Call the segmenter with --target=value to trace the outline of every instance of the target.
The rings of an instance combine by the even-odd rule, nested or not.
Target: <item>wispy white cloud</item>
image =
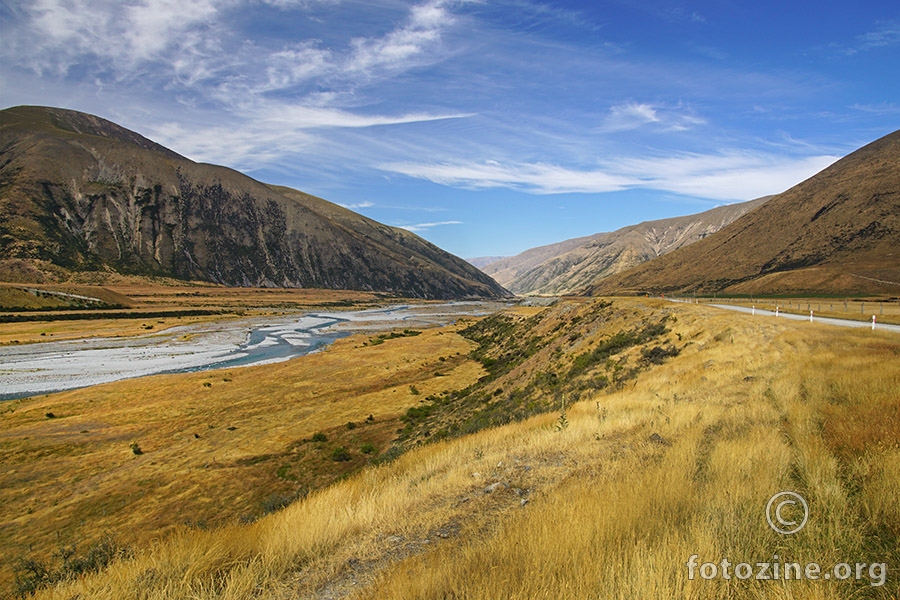
[[[859,36],[856,49],[862,51],[893,46],[900,45],[900,22],[894,22],[884,23],[874,30]]]
[[[731,151],[713,155],[685,154],[659,158],[627,158],[608,163],[608,168],[624,177],[633,178],[632,187],[642,187],[719,200],[749,199],[781,192],[817,173],[840,158],[828,155],[794,158],[781,155],[739,151]]]
[[[353,52],[347,63],[347,69],[356,72],[370,72],[376,69],[390,69],[405,68],[440,43],[442,31],[447,27],[453,24],[455,20],[445,6],[449,3],[444,0],[432,0],[432,1],[412,7],[406,23],[380,38],[357,38],[352,41]]]
[[[629,102],[629,103],[619,105],[611,107],[602,129],[607,132],[612,132],[625,131],[635,129],[649,123],[655,123],[660,121],[656,110],[652,105]]]
[[[426,164],[405,163],[383,165],[384,169],[444,185],[473,189],[508,188],[538,194],[581,193],[603,193],[637,188],[652,189],[718,200],[741,200],[781,192],[820,171],[837,160],[837,156],[818,156],[793,159],[775,155],[734,151],[715,155],[686,154],[656,158],[621,158],[605,161],[596,169],[569,168],[556,165],[537,164],[461,163]]]
[[[176,49],[183,58],[196,53],[201,45],[210,43],[210,38],[203,39],[197,32],[213,22],[220,8],[228,0],[142,0],[126,3],[115,0],[37,0],[24,10],[25,22],[8,33],[6,49],[18,52],[17,59],[36,71],[65,73],[75,65],[91,62],[102,71],[111,71],[119,79],[142,62],[165,58],[164,51]]]
[[[351,210],[357,210],[374,206],[374,203],[367,201],[364,201],[356,203],[336,203],[342,207]]]
[[[647,125],[655,125],[660,131],[684,131],[705,124],[705,120],[687,112],[679,112],[679,110],[656,106],[648,103],[626,102],[611,107],[600,129],[603,133],[613,133],[634,130]]]
[[[333,70],[333,51],[317,47],[316,42],[311,40],[307,40],[283,48],[270,54],[264,58],[266,64],[265,73],[265,79],[254,92],[261,93],[289,88],[318,76],[329,73]]]
[[[541,194],[580,192],[607,192],[625,189],[632,180],[601,171],[578,171],[554,165],[529,163],[519,164],[503,164],[493,161],[481,162],[483,163],[465,162],[430,164],[404,163],[385,164],[381,167],[385,170],[449,186],[456,186],[468,189],[506,188]]]
[[[290,17],[303,19],[324,9],[326,15],[339,8],[339,0],[35,0],[15,12],[16,24],[0,42],[0,58],[17,67],[64,80],[72,73],[90,73],[95,85],[110,89],[143,88],[178,101],[180,110],[154,116],[140,131],[192,159],[252,170],[270,163],[284,163],[329,141],[324,131],[396,126],[467,117],[472,113],[425,107],[417,110],[414,99],[397,106],[386,102],[367,87],[402,75],[407,69],[440,60],[443,34],[457,22],[451,10],[467,0],[428,0],[408,6],[382,34],[355,38],[337,36],[329,44],[309,36],[273,38],[244,36],[236,19],[247,18],[251,11],[272,10],[296,11]],[[384,8],[372,6],[373,14],[380,15]]]
[[[856,103],[849,108],[866,113],[878,115],[891,115],[900,113],[900,105],[892,103],[868,104],[864,104]]]
[[[474,115],[470,114],[439,114],[419,113],[392,115],[366,114],[355,113],[336,108],[290,104],[282,102],[261,103],[250,111],[258,124],[276,128],[304,129],[339,128],[361,128],[377,126],[406,124],[440,120],[466,118]]]
[[[91,72],[97,84],[119,83],[169,89],[188,98],[186,102],[196,105],[212,102],[233,115],[232,125],[279,111],[296,121],[298,127],[362,127],[408,123],[448,117],[421,112],[387,116],[364,114],[341,104],[343,98],[352,98],[355,109],[366,104],[357,93],[358,87],[383,74],[396,75],[423,62],[440,60],[439,46],[443,32],[456,22],[449,8],[461,0],[430,0],[410,7],[406,18],[382,36],[353,38],[343,46],[323,47],[321,41],[313,38],[260,43],[240,37],[232,19],[260,3],[282,9],[302,10],[321,5],[339,4],[333,0],[136,0],[39,0],[18,12],[20,20],[0,44],[0,57],[19,67],[63,77],[74,70]]]
[[[151,125],[145,135],[195,161],[226,165],[239,170],[254,170],[283,160],[285,153],[298,153],[312,148],[317,142],[316,135],[296,129],[288,133],[274,127],[261,127],[257,125],[244,123],[239,127],[217,126],[188,126],[175,122],[168,122],[160,125]]]
[[[267,164],[282,161],[287,157],[310,151],[324,141],[324,129],[351,129],[419,123],[438,120],[464,118],[469,115],[437,114],[365,115],[334,108],[296,105],[275,101],[261,100],[251,106],[245,106],[241,109],[238,122],[228,126],[203,126],[196,124],[189,126],[174,122],[149,127],[145,134],[196,161],[224,164],[240,169],[255,170]]]
[[[341,2],[341,0],[258,0],[263,4],[283,9],[302,8],[308,8],[312,6],[324,4],[337,4]]]
[[[415,224],[411,225],[397,225],[398,228],[407,230],[413,232],[421,232],[436,227],[450,225],[460,225],[464,223],[461,221],[449,220],[451,221],[445,221]]]
[[[888,21],[879,23],[873,30],[857,36],[851,43],[834,43],[829,46],[830,49],[844,55],[851,56],[878,49],[900,45],[900,21]]]

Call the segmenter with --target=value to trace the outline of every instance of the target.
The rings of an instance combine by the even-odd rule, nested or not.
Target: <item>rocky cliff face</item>
[[[81,113],[51,108],[19,107],[1,112],[0,130],[0,259],[44,260],[72,271],[109,269],[128,274],[157,275],[237,286],[274,286],[372,290],[426,298],[493,297],[507,295],[502,287],[472,266],[407,231],[388,227],[299,191],[267,186],[230,169],[195,163],[111,122]]]

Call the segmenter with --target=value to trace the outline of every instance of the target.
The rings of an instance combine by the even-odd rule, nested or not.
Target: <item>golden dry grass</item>
[[[893,335],[761,319],[695,306],[670,306],[654,301],[622,300],[624,306],[651,316],[664,309],[677,317],[670,327],[685,342],[681,355],[641,375],[625,389],[592,397],[569,408],[566,427],[558,430],[554,413],[416,449],[390,464],[366,470],[252,524],[205,531],[184,529],[97,574],[39,594],[40,598],[284,598],[710,598],[897,598],[900,560],[900,473],[900,339]],[[775,553],[781,562],[887,562],[886,584],[872,587],[871,581],[754,581],[689,579],[686,562],[695,553],[701,562],[771,561]],[[781,490],[797,490],[811,503],[808,527],[795,536],[780,536],[765,525],[765,501]]]
[[[130,380],[3,404],[0,424],[0,547],[7,560],[32,550],[45,557],[60,544],[80,543],[83,548],[109,531],[126,544],[143,544],[181,524],[212,526],[258,516],[274,501],[293,498],[309,489],[326,485],[388,449],[402,413],[426,395],[469,385],[484,373],[479,365],[465,357],[471,345],[450,327],[424,330],[420,336],[391,339],[376,346],[363,346],[369,336],[353,336],[336,341],[328,350],[280,364],[189,374],[159,376]],[[336,463],[330,453],[338,446],[347,447],[352,460]],[[327,434],[327,443],[304,442],[318,431]],[[129,446],[136,441],[144,454],[136,457]],[[373,444],[376,453],[363,454],[362,445]],[[9,563],[2,571],[8,584]]]
[[[598,424],[589,405],[581,404],[558,441],[569,453],[582,456],[569,479],[527,510],[516,512],[496,529],[398,563],[358,598],[897,598],[900,475],[895,468],[900,450],[900,342],[877,336],[841,335],[831,331],[776,333],[769,324],[752,329],[733,325],[721,344],[701,344],[653,374],[643,376],[634,389],[606,399],[610,419]],[[840,562],[888,562],[886,584],[872,587],[869,582],[758,581],[688,580],[687,560],[695,553],[703,563],[772,561],[776,553],[782,562],[819,562],[826,568]],[[795,537],[781,536],[768,529],[763,515],[767,499],[780,490],[796,490],[809,500],[813,511],[809,526]],[[601,445],[618,432],[628,432],[617,452]],[[672,445],[648,443],[648,433],[657,432]]]

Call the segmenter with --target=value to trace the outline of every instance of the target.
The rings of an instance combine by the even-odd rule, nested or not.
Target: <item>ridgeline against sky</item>
[[[384,223],[407,228],[459,256],[510,255],[535,246],[784,191],[862,145],[897,129],[900,61],[900,4],[883,2],[807,4],[650,0],[641,3],[438,0],[404,2],[393,0],[134,0],[14,0],[0,4],[0,106],[45,105],[76,109],[108,118],[192,159],[230,166],[265,182],[295,187],[340,203]]]

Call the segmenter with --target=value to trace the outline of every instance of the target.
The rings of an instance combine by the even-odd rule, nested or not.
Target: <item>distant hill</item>
[[[881,294],[900,295],[900,135],[898,131],[869,144],[835,163],[818,174],[777,196],[708,238],[619,274],[597,281],[586,289],[593,294],[681,292],[748,294]]]
[[[508,294],[501,286],[471,265],[407,231],[382,224],[297,190],[268,186],[231,169],[194,162],[112,122],[85,113],[46,107],[18,107],[0,111],[0,271],[40,275],[43,264],[61,272],[104,271],[205,281],[234,286],[294,287],[369,290],[426,298],[496,297]]]
[[[600,279],[620,272],[684,246],[691,244],[721,229],[739,217],[763,204],[769,197],[720,207],[699,214],[651,221],[626,227],[610,233],[600,233],[527,250],[519,255],[488,264],[482,269],[507,289],[519,294],[545,294],[550,295],[574,293]]]
[[[505,256],[489,256],[483,257],[468,258],[465,260],[477,268],[482,269],[488,265],[503,259],[508,258]]]

